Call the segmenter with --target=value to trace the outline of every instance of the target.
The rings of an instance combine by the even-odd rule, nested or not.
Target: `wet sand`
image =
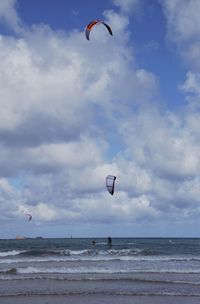
[[[23,280],[19,279],[14,275],[12,280],[5,280],[1,281],[0,290],[0,304],[65,304],[176,304],[180,302],[182,304],[200,304],[200,296],[188,296],[189,293],[199,289],[199,286],[193,285],[186,286],[183,282],[178,284],[178,291],[184,293],[181,295],[175,295],[177,288],[177,284],[173,284],[157,282],[152,283],[152,282],[125,280],[124,279],[108,280],[80,280],[76,277],[69,280],[48,279],[44,277],[40,277],[33,279],[27,278]]]
[[[200,304],[199,281],[199,276],[192,275],[194,282],[192,282],[190,275],[178,274],[170,274],[164,276],[160,274],[151,274],[137,273],[124,276],[123,274],[110,275],[85,275],[80,276],[80,274],[66,275],[61,278],[54,274],[52,277],[38,275],[30,278],[29,275],[22,277],[16,274],[14,275],[7,274],[1,282],[0,287],[0,304],[66,304],[126,304],[176,304],[180,301],[183,304]]]
[[[200,302],[199,297],[193,297],[171,296],[132,296],[125,295],[127,296],[97,295],[57,295],[53,295],[49,296],[43,295],[34,296],[30,295],[24,296],[14,296],[0,297],[0,303],[3,304],[36,304],[34,303],[41,304],[176,304],[180,302],[182,304],[199,304]]]

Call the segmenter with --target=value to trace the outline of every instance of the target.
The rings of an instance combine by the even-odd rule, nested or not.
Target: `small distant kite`
[[[99,24],[103,24],[107,29],[111,36],[112,35],[113,35],[111,28],[111,27],[104,22],[100,20],[94,20],[88,24],[85,31],[86,39],[89,40],[89,38],[90,32],[95,25]]]
[[[24,216],[26,216],[27,221],[31,221],[32,217],[32,215],[28,213]]]
[[[112,195],[114,194],[114,190],[116,177],[112,175],[108,175],[106,178],[106,187],[109,193]]]

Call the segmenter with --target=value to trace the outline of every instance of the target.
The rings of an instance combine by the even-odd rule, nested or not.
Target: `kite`
[[[114,194],[114,189],[116,177],[112,175],[108,175],[106,178],[106,187],[109,193],[112,195]]]
[[[26,215],[27,220],[30,221],[31,221],[32,217],[32,215],[28,213]]]
[[[89,40],[89,38],[90,32],[95,25],[99,24],[103,24],[107,29],[111,36],[112,35],[113,35],[111,28],[111,27],[104,22],[100,20],[94,20],[88,24],[85,30],[86,39]]]

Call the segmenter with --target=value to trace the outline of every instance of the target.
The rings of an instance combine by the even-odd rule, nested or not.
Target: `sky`
[[[200,0],[194,0],[58,0],[0,0],[0,204],[1,238],[13,238],[17,235],[53,237],[105,237],[109,235],[116,237],[199,237],[200,233],[200,67],[199,59],[200,49]],[[89,42],[85,37],[85,26],[94,19],[99,19],[109,24],[113,32],[112,37],[103,25],[98,25],[91,31]],[[106,190],[105,179],[108,174],[116,176],[115,192],[112,197]],[[28,223],[25,213],[32,213],[32,220]]]

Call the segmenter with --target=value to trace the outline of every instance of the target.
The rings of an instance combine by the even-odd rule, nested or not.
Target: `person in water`
[[[112,246],[112,241],[111,237],[108,237],[108,246],[112,247],[110,246]]]

